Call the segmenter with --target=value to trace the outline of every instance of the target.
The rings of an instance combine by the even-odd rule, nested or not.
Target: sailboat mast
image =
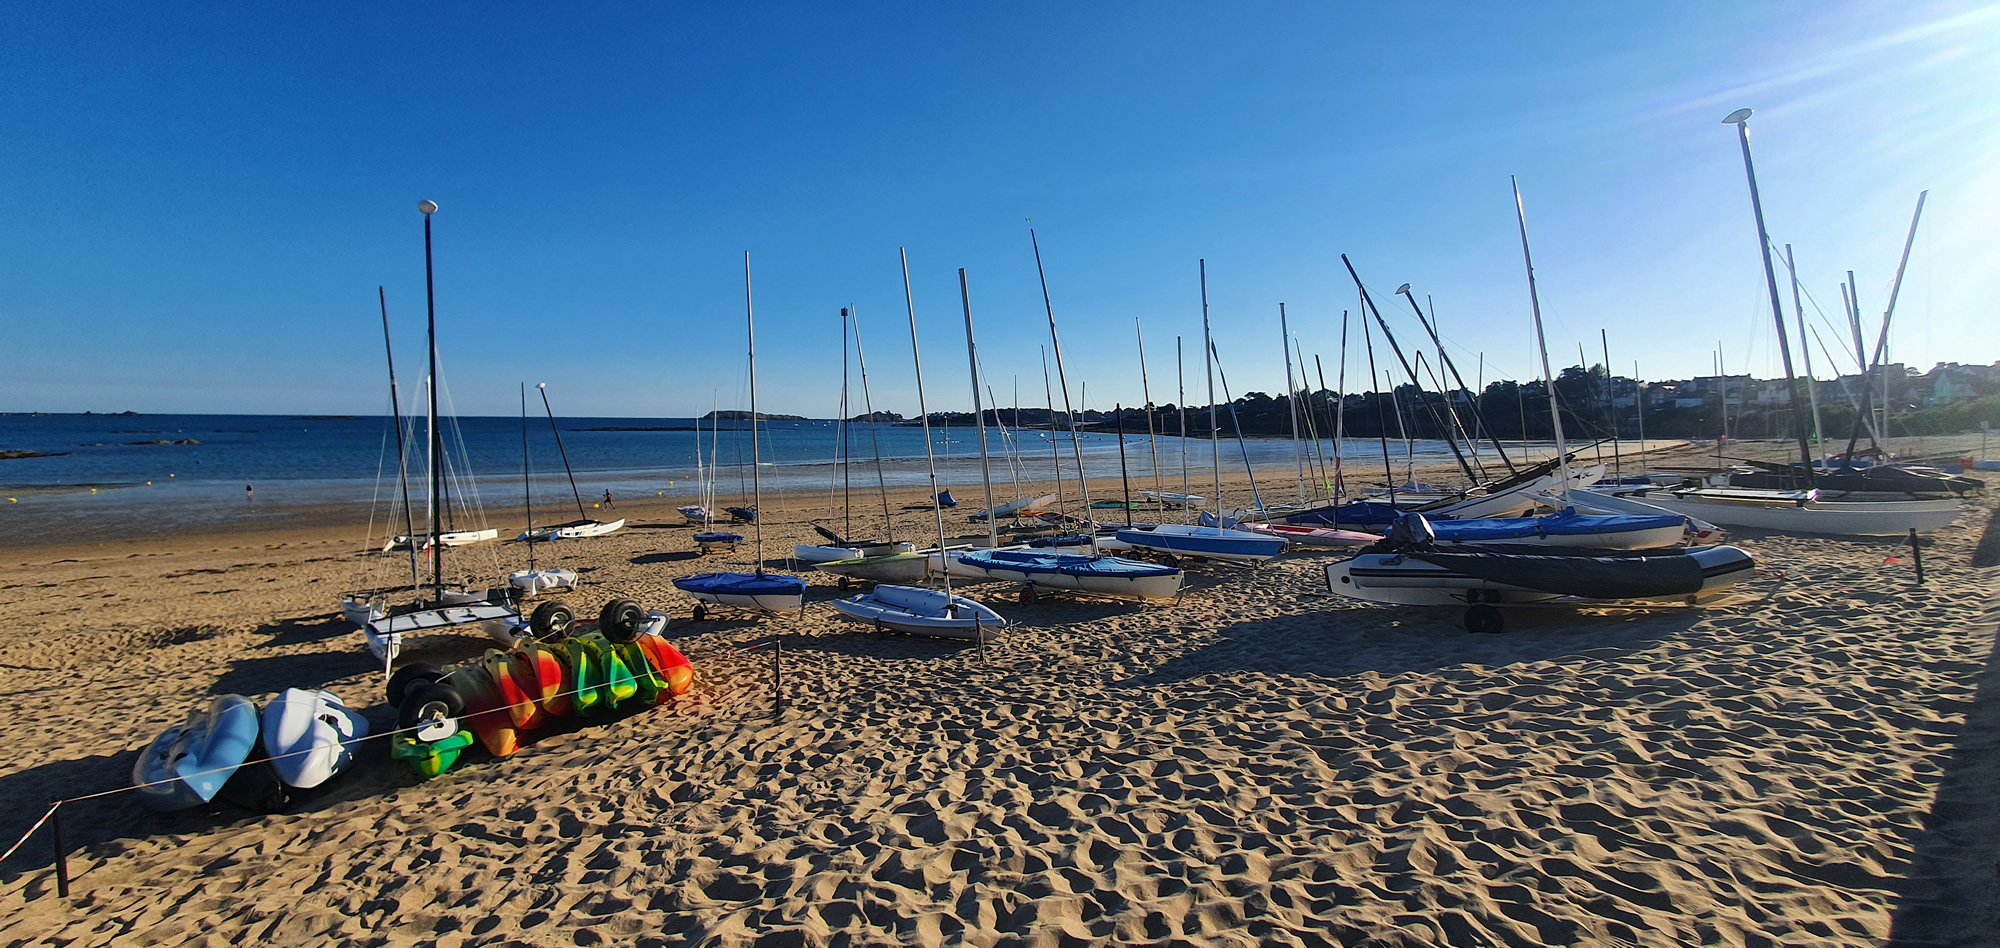
[[[1154,405],[1150,397],[1149,381],[1143,342],[1143,330],[1139,319],[1135,316],[1135,331],[1138,341],[1138,347],[1142,373],[1142,392],[1146,405],[1148,443],[1151,456],[1152,468],[1156,499],[1163,502],[1163,489],[1160,479],[1157,448],[1157,436],[1154,419]]]
[[[582,504],[579,490],[574,479],[573,470],[567,458],[566,449],[561,438],[559,428],[553,416],[552,408],[546,394],[546,383],[538,383],[538,392],[545,406],[545,410],[565,468],[566,474],[571,485],[580,520],[591,520]]]
[[[1826,444],[1821,422],[1821,415],[1806,326],[1803,316],[1800,284],[1793,256],[1792,244],[1786,243],[1785,248],[1785,261],[1789,274],[1802,353],[1812,419],[1812,433],[1814,441],[1819,445],[1819,457],[1821,468],[1825,468],[1826,456]],[[1640,413],[1643,452],[1643,398]]]
[[[1214,396],[1213,350],[1205,276],[1205,257],[1198,261],[1199,270],[1204,340],[1204,361],[1208,392],[1208,404],[1212,453],[1212,470],[1218,532],[1225,525],[1220,482],[1218,419]]]
[[[1795,376],[1788,341],[1788,332],[1785,322],[1771,254],[1771,242],[1768,236],[1755,175],[1747,127],[1750,110],[1744,109],[1733,113],[1724,120],[1726,124],[1734,124],[1738,131],[1752,201],[1761,258],[1787,385],[1787,404],[1791,412],[1803,467],[1808,485],[1816,482],[1811,453],[1797,401]]]
[[[1133,526],[1129,478],[1125,446],[1125,434],[1123,422],[1122,404],[1115,404],[1114,411],[1120,461],[1122,495],[1126,527]]]
[[[1298,502],[1303,505],[1305,498],[1305,462],[1299,439],[1297,402],[1298,392],[1293,377],[1290,341],[1285,303],[1280,300],[1279,305],[1281,325],[1281,348],[1283,352],[1287,381],[1287,401],[1291,438],[1295,457]]]
[[[849,404],[850,388],[848,349],[850,326],[850,310],[844,307],[841,311],[843,352],[841,407],[841,420],[838,427],[836,448],[841,462],[840,471],[843,509],[842,538],[851,537],[851,430],[848,419],[851,413]],[[874,424],[871,417],[867,423]]]
[[[935,452],[930,431],[914,312],[913,295],[911,291],[906,250],[898,248],[902,263],[911,336],[913,360],[916,368],[917,390],[925,444],[938,540],[938,547],[943,576],[943,587],[947,604],[951,603],[950,560],[945,548],[945,529],[941,505],[937,502],[938,486]],[[991,508],[989,504],[989,520]]]
[[[850,316],[854,334],[857,361],[864,392],[864,406],[871,420],[868,425],[878,481],[878,490],[885,519],[886,541],[894,543],[894,528],[887,495],[878,434],[873,420],[872,396],[859,329],[858,307],[850,307]]]
[[[758,429],[757,389],[755,353],[754,310],[749,253],[745,251],[744,258],[746,297],[746,326],[748,342],[748,369],[751,434],[753,462],[752,466],[754,527],[756,572],[761,576],[763,572],[760,448]]]
[[[1337,371],[1336,388],[1337,406],[1336,410],[1334,447],[1335,457],[1334,489],[1336,498],[1344,494],[1343,442],[1345,435],[1344,427],[1346,350],[1347,346],[1349,326],[1348,311],[1343,310],[1341,344],[1341,358]]]
[[[1378,438],[1385,470],[1385,483],[1392,512],[1396,507],[1396,488],[1386,433],[1387,428],[1382,406],[1383,400],[1381,391],[1373,391],[1378,423]],[[1364,315],[1363,321],[1364,337],[1368,359],[1371,389],[1377,386],[1377,370],[1372,347],[1372,332]]]
[[[525,539],[527,544],[529,567],[531,571],[535,569],[534,550],[534,533],[532,503],[531,468],[529,450],[527,412],[525,397],[525,381],[520,383],[520,416],[523,463],[524,504],[526,522]]]
[[[1547,354],[1545,335],[1539,305],[1538,293],[1526,228],[1524,203],[1519,190],[1517,177],[1509,175],[1516,201],[1517,216],[1524,256],[1524,261],[1531,298],[1531,309],[1552,425],[1564,496],[1567,501],[1571,486],[1567,449]],[[1724,405],[1726,410],[1726,384]]]
[[[398,482],[402,498],[406,537],[408,544],[413,589],[421,585],[420,571],[410,498],[404,433],[401,421],[399,396],[396,381],[389,323],[386,311],[386,296],[382,287],[378,286],[378,299],[381,311],[392,401],[392,420],[395,430],[399,464]]]
[[[959,268],[959,272],[969,366],[972,388],[977,436],[981,462],[990,546],[998,548],[997,529],[997,517],[990,512],[995,508],[981,394],[980,375],[969,300],[969,287],[965,268]],[[905,255],[906,294],[908,292],[907,264]]]
[[[432,254],[431,215],[438,209],[436,204],[427,200],[420,203],[419,208],[424,215],[424,231],[426,278],[428,367],[427,412],[429,463],[429,486],[426,547],[432,559],[433,598],[441,600],[443,591],[442,571],[443,549],[439,541],[442,485],[442,443],[437,410],[437,355]]]
[[[1183,525],[1187,524],[1189,517],[1189,502],[1190,490],[1189,471],[1187,455],[1187,431],[1186,427],[1184,362],[1182,336],[1176,335],[1177,384],[1177,405],[1179,420],[1179,437],[1181,460],[1181,470],[1183,477],[1181,506]]]
[[[1079,472],[1079,489],[1082,507],[1085,512],[1085,520],[1089,519],[1090,502],[1087,483],[1076,424],[1076,418],[1067,387],[1066,372],[1050,298],[1035,232],[1031,229],[1031,242],[1033,246],[1051,332],[1051,342],[1056,361],[1057,378],[1065,397],[1065,416],[1069,423],[1073,453]],[[1094,529],[1090,534],[1092,554],[1099,552]]]
[[[1061,467],[1059,448],[1060,436],[1055,420],[1051,379],[1048,371],[1047,352],[1044,346],[1041,351],[1041,358],[1044,375],[1045,395],[1045,408],[1049,421],[1049,438],[1052,455],[1052,463],[1056,481],[1057,510],[1062,511],[1065,505],[1063,493]]]

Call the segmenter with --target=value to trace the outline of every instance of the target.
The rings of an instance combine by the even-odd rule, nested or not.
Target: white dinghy
[[[354,759],[353,745],[370,734],[367,719],[350,709],[333,693],[290,688],[272,700],[261,713],[261,737],[282,782],[299,789],[317,787],[349,767]]]
[[[885,629],[920,635],[983,642],[998,641],[1007,627],[1007,621],[990,608],[971,599],[937,590],[897,585],[879,585],[867,593],[834,601],[833,606],[844,617]]]

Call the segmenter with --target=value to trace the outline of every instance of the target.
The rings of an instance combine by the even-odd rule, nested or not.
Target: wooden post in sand
[[[1916,584],[1921,587],[1924,582],[1924,574],[1920,542],[1916,528],[1912,527],[1909,532],[1908,541],[1911,548],[1914,563]]]
[[[782,687],[782,642],[773,639],[773,660],[772,665],[774,704],[774,716],[782,716],[785,709]]]
[[[66,849],[63,838],[60,810],[61,801],[57,800],[51,808],[52,833],[58,896],[67,899],[70,895],[69,877],[66,862]]]

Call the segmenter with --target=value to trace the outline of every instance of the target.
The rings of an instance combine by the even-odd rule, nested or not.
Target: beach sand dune
[[[420,783],[373,742],[357,768],[280,816],[148,814],[123,795],[65,808],[75,898],[55,898],[45,836],[0,868],[0,941],[75,944],[1249,944],[1536,945],[1980,944],[1994,903],[1990,810],[1993,741],[1966,732],[1994,646],[1993,569],[1968,565],[1992,507],[1989,498],[1926,548],[1924,588],[1894,543],[1745,535],[1764,572],[1726,609],[1516,610],[1504,635],[1469,635],[1455,611],[1382,610],[1325,595],[1321,554],[1292,555],[1256,570],[1203,570],[1178,604],[989,600],[1017,624],[1005,643],[988,649],[870,632],[835,620],[820,582],[803,616],[691,623],[668,578],[721,564],[687,556],[686,528],[634,529],[546,554],[589,569],[580,612],[619,594],[675,609],[671,634],[698,665],[697,690],[652,712],[550,732],[509,760],[474,757],[439,779]],[[332,593],[355,572],[355,538],[301,534],[11,556],[33,579],[0,592],[9,754],[0,764],[0,826],[10,842],[52,798],[122,786],[137,748],[211,693],[327,685],[386,727],[379,673],[332,611]],[[808,501],[768,507],[773,551],[807,538]],[[418,656],[462,661],[481,643],[445,636],[417,645]],[[771,650],[732,651],[775,639],[783,645],[782,711],[774,706]],[[908,513],[897,528],[919,536],[928,515]]]

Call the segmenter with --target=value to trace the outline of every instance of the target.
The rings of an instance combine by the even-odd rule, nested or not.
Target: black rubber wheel
[[[439,682],[429,682],[412,687],[405,696],[406,700],[398,707],[397,728],[401,730],[413,728],[428,718],[437,717],[457,718],[465,712],[464,700],[457,690],[449,685]]]
[[[1036,602],[1036,592],[1033,586],[1026,586],[1021,589],[1017,595],[1017,600],[1020,605],[1031,605]]]
[[[698,603],[694,609],[692,615],[692,620],[697,622],[704,621],[708,618],[708,613],[704,605]]]
[[[445,673],[438,666],[425,663],[414,663],[398,668],[387,681],[386,694],[389,704],[393,707],[400,707],[406,694],[419,685],[435,682],[445,677]]]
[[[536,637],[552,639],[566,636],[575,620],[574,612],[563,602],[557,600],[543,603],[535,609],[530,618],[530,627]]]
[[[1464,623],[1468,631],[1475,633],[1498,633],[1503,631],[1505,625],[1503,615],[1495,606],[1481,603],[1469,606],[1465,614]]]
[[[646,612],[638,602],[628,599],[615,599],[605,605],[600,612],[598,620],[598,630],[611,641],[618,643],[628,643],[634,640],[645,623]]]

